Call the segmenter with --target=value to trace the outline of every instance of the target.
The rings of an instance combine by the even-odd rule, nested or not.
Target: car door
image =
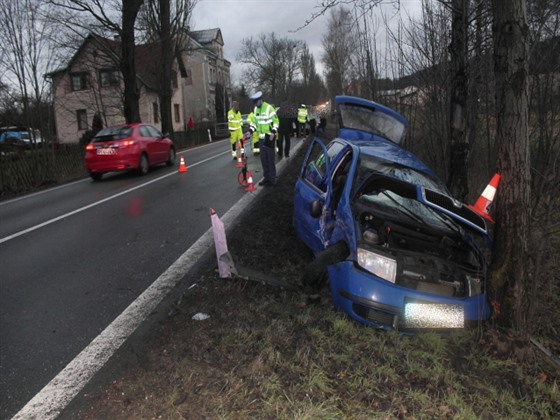
[[[145,139],[146,143],[146,147],[148,151],[151,165],[161,163],[167,160],[168,151],[165,142],[163,142],[163,135],[158,130],[153,127],[149,125],[142,125],[140,132]]]
[[[325,248],[327,244],[334,225],[334,213],[331,205],[332,195],[332,162],[337,160],[337,156],[349,147],[336,141],[330,142],[328,149],[319,138],[314,138],[306,154],[299,177],[296,182],[294,198],[294,227],[299,238],[315,253],[319,252]]]

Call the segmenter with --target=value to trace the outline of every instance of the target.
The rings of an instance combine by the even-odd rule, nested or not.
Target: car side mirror
[[[323,205],[320,199],[317,199],[311,203],[310,213],[313,218],[318,218],[321,216],[323,209]]]
[[[169,138],[169,133],[163,133],[161,137],[162,138]]]

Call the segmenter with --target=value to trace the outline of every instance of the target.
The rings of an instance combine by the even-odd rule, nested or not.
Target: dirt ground
[[[311,301],[305,293],[240,279],[218,279],[215,261],[203,273],[192,288],[184,291],[180,299],[170,309],[165,319],[159,323],[129,369],[116,373],[110,383],[100,385],[95,392],[90,389],[82,392],[80,406],[65,413],[61,418],[104,419],[153,418],[291,418],[293,412],[266,412],[262,402],[266,397],[262,388],[277,375],[286,393],[302,379],[289,367],[273,362],[280,357],[276,351],[290,354],[303,347],[313,354],[313,349],[300,344],[317,339],[316,335],[329,334],[326,326],[340,323],[340,314],[333,315],[328,290],[318,300]],[[294,186],[306,147],[301,147],[298,153],[291,156],[275,187],[264,187],[251,209],[228,235],[228,248],[240,266],[296,286],[303,269],[312,259],[312,254],[295,236],[292,221],[292,201]],[[393,412],[394,397],[373,401],[365,389],[362,395],[357,394],[356,408],[345,406],[342,412],[353,413],[350,418],[369,418],[363,410],[376,410],[395,418],[415,418],[400,413],[397,406]],[[365,337],[386,340],[385,333],[372,332],[364,328],[356,327],[353,347],[357,346],[360,353],[369,352]],[[328,390],[316,395],[310,393],[299,396],[319,410]],[[328,364],[333,378],[345,379],[345,361]],[[514,383],[517,388],[522,381],[512,382],[508,371],[500,378],[500,369],[496,369],[496,384]],[[324,418],[325,413],[310,411],[299,418]],[[429,378],[418,380],[418,388],[428,389],[432,386]],[[459,362],[466,374],[474,368],[464,358]],[[493,346],[492,336],[488,335],[476,345]],[[210,316],[204,321],[192,320],[198,312]],[[386,387],[394,387],[393,396],[403,384],[387,382]],[[247,411],[256,400],[262,411]],[[558,328],[558,321],[547,327],[548,334]],[[434,417],[457,418],[458,413],[440,416],[435,413]],[[236,331],[235,340],[223,332],[229,330]],[[555,302],[547,302],[547,309],[553,311]],[[547,314],[539,314],[539,322],[545,322]],[[295,359],[311,356],[292,354]],[[344,400],[347,389],[339,394]],[[266,346],[257,345],[261,341],[266,341]],[[480,372],[481,377],[488,376],[486,372]],[[336,414],[329,418],[342,418]],[[277,335],[269,332],[276,329]]]

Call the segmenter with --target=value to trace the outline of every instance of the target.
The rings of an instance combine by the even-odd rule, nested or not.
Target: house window
[[[154,123],[159,123],[159,107],[157,103],[158,102],[153,102],[153,109]]]
[[[180,108],[179,104],[174,104],[174,112],[175,122],[179,123],[181,121],[180,116]]]
[[[72,73],[71,75],[72,91],[78,91],[87,89],[89,86],[88,82],[87,73],[85,72],[81,72],[77,73]]]
[[[78,126],[78,130],[86,130],[88,129],[87,116],[87,110],[83,109],[81,109],[76,111],[77,120]]]
[[[111,69],[103,69],[105,70],[100,70],[99,74],[100,76],[100,83],[102,87],[106,87],[111,86],[118,85],[119,81],[119,74],[117,70]]]
[[[176,71],[172,71],[171,77],[172,81],[172,85],[173,89],[177,89],[178,87],[178,80],[177,76],[178,76]]]

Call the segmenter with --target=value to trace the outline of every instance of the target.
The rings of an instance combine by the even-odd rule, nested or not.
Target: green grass
[[[212,266],[197,282],[197,287],[185,291],[178,314],[161,325],[145,343],[147,351],[125,375],[115,378],[102,393],[89,400],[87,408],[70,418],[98,419],[394,419],[556,419],[560,412],[559,371],[527,342],[519,351],[499,351],[514,342],[512,337],[487,327],[442,336],[426,333],[410,337],[366,327],[333,309],[328,290],[319,301],[310,302],[304,294],[284,291],[252,281],[218,279]],[[249,223],[240,222],[240,226],[253,226],[250,241],[246,229],[238,229],[228,236],[228,245],[241,264],[289,278],[296,276],[309,259],[309,253],[292,237],[290,205],[293,184],[270,191],[256,204]],[[556,316],[542,314],[540,319],[548,321],[547,331],[559,331],[557,303],[547,302],[556,309]],[[283,252],[264,258],[261,252],[263,244]],[[200,311],[210,314],[208,321],[194,321],[191,316]],[[558,342],[549,336],[540,338],[547,345],[558,349]],[[266,205],[267,194],[273,194],[272,208]],[[560,296],[557,289],[550,296]],[[288,168],[294,177],[297,170]]]
[[[267,286],[247,284],[237,295],[242,311],[230,318],[216,309],[208,321],[194,321],[189,317],[198,310],[189,306],[165,328],[169,330],[163,343],[159,343],[129,376],[119,378],[83,418],[135,419],[140,418],[190,419],[207,418],[242,419],[250,418],[297,419],[441,418],[458,419],[498,418],[537,419],[556,418],[560,409],[557,372],[544,382],[537,380],[542,368],[553,374],[537,357],[522,364],[509,358],[492,357],[487,348],[477,348],[476,333],[465,332],[456,337],[445,337],[429,334],[407,337],[366,328],[338,313],[328,303],[309,307],[303,299],[268,290]],[[223,296],[217,297],[214,287],[208,289],[214,299],[227,299],[235,285],[223,282]],[[274,300],[281,302],[287,312],[296,316],[284,316],[278,313]],[[204,290],[199,290],[190,300],[197,303],[203,296]],[[257,296],[260,303],[250,300]]]

